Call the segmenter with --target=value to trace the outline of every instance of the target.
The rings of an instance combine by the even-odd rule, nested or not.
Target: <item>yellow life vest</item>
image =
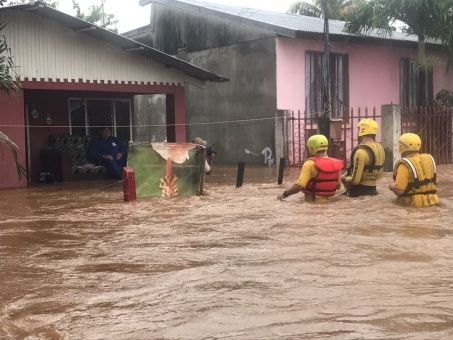
[[[437,167],[434,158],[429,154],[421,154],[406,158],[402,158],[395,164],[393,177],[396,178],[396,173],[399,165],[404,164],[412,175],[403,194],[398,196],[405,197],[419,194],[428,195],[437,193]]]
[[[353,170],[355,153],[360,149],[366,150],[369,156],[370,162],[364,166],[364,171],[362,176],[362,180],[367,181],[372,180],[376,180],[382,177],[384,163],[385,161],[385,151],[383,147],[380,143],[373,142],[365,144],[360,144],[351,152],[350,166],[348,170],[348,175],[351,175]]]

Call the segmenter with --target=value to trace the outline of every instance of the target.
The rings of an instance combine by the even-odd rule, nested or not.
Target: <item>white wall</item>
[[[202,83],[173,68],[167,68],[162,64],[133,52],[128,52],[104,41],[73,30],[52,20],[45,18],[34,13],[16,10],[3,10],[0,14],[0,21],[8,24],[2,32],[6,37],[19,75],[21,80],[35,78],[55,81],[64,79],[87,82],[97,81],[155,83],[183,84],[185,82]]]

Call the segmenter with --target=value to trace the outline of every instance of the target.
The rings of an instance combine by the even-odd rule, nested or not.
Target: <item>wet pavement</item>
[[[0,190],[0,339],[342,339],[453,339],[453,167],[440,166],[439,170],[441,206],[416,210],[397,206],[392,195],[386,188],[391,179],[389,174],[380,182],[380,196],[355,199],[340,196],[331,204],[305,204],[299,194],[279,203],[276,197],[296,179],[298,170],[288,172],[283,188],[274,183],[275,169],[246,170],[245,186],[235,189],[235,169],[217,169],[206,185],[208,196],[179,199],[147,199],[131,204],[122,203],[121,185],[106,187],[109,183],[75,183],[41,186],[25,190]]]

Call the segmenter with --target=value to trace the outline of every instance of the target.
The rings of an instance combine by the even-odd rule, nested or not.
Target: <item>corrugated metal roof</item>
[[[52,8],[45,5],[38,1],[32,3],[2,7],[0,7],[0,10],[6,10],[10,9],[32,11],[49,19],[54,20],[74,30],[94,37],[106,41],[127,51],[138,53],[163,64],[167,67],[172,67],[181,71],[197,79],[207,81],[219,82],[228,81],[228,79],[199,67],[138,42],[105,29]]]
[[[201,1],[191,0],[140,0],[140,5],[145,5],[153,2],[184,9],[200,11],[204,10],[211,14],[237,21],[274,32],[277,34],[292,37],[306,37],[308,33],[318,35],[323,34],[324,25],[323,19],[319,18],[283,13],[267,11],[259,9],[229,6]],[[355,40],[366,39],[364,40],[376,39],[406,43],[416,43],[418,39],[416,35],[409,35],[396,31],[389,35],[380,34],[377,30],[372,31],[366,34],[353,34],[345,32],[345,22],[337,20],[329,20],[330,25],[329,29],[332,36],[342,38],[352,38]],[[435,43],[433,40],[429,42]]]

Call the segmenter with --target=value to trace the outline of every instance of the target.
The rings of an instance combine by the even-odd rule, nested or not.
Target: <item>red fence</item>
[[[453,162],[452,156],[453,146],[452,148],[453,107],[423,107],[421,108],[403,108],[401,118],[402,133],[411,132],[418,134],[422,140],[422,152],[426,152],[431,154],[439,164],[448,164]]]
[[[351,109],[348,115],[339,120],[334,120],[331,124],[330,132],[331,136],[329,151],[330,156],[348,161],[351,151],[357,144],[357,123],[363,118],[371,118],[377,120],[380,125],[381,113],[377,113],[375,107],[371,110],[358,108],[357,110]],[[301,114],[301,111],[296,112],[292,111],[286,118],[286,127],[287,145],[286,152],[289,166],[301,166],[304,160],[309,157],[306,147],[306,140],[311,136],[318,133],[318,114]],[[378,134],[378,141],[380,137]]]

